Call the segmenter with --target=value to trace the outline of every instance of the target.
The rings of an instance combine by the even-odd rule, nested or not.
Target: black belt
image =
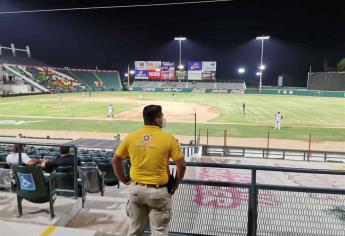
[[[144,184],[137,182],[134,181],[135,185],[144,186],[148,188],[157,188],[155,189],[167,187],[167,184],[160,185],[158,184]]]

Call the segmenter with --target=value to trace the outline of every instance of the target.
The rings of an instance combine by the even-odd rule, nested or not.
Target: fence
[[[204,163],[188,163],[189,168],[201,168],[200,172],[206,172],[205,180],[184,180],[173,197],[172,218],[170,228],[171,234],[182,235],[264,235],[344,235],[345,229],[345,194],[344,183],[339,189],[299,186],[261,184],[256,180],[262,178],[261,174],[288,173],[295,175],[300,174],[332,175],[344,179],[345,171],[306,169],[226,164]],[[220,173],[233,173],[234,170],[245,171],[247,175],[242,174],[239,179],[232,179]],[[219,178],[223,182],[211,180]]]
[[[202,155],[207,156],[216,156],[233,157],[254,158],[277,159],[295,160],[306,161],[313,161],[336,162],[345,162],[345,153],[343,152],[320,151],[308,150],[287,149],[269,148],[270,149],[265,148],[247,147],[233,146],[203,145],[203,151]]]

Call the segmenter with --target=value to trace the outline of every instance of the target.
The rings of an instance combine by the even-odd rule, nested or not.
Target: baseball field
[[[152,104],[159,104],[163,106],[163,111],[167,121],[166,131],[177,135],[194,136],[194,114],[196,114],[198,132],[205,137],[207,129],[210,137],[223,137],[225,129],[229,137],[242,138],[265,139],[270,131],[270,137],[274,139],[308,140],[310,132],[314,141],[345,142],[345,98],[310,97],[302,96],[238,94],[202,94],[180,93],[176,94],[176,100],[172,99],[172,93],[144,92],[140,96],[139,92],[95,92],[90,95],[80,93],[62,94],[62,104],[59,103],[59,94],[0,98],[0,134],[4,135],[15,132],[24,134],[26,130],[37,131],[38,135],[47,132],[59,132],[59,134],[75,132],[91,132],[95,138],[102,138],[102,134],[128,133],[142,126],[142,110],[145,105]],[[278,131],[273,129],[275,113],[279,111],[283,114],[282,128]],[[109,103],[113,106],[114,116],[111,120],[107,118]],[[242,106],[245,102],[245,115]]]

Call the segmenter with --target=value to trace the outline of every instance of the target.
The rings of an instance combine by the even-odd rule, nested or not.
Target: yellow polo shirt
[[[139,130],[129,134],[119,146],[116,151],[116,155],[122,158],[130,157],[131,164],[130,175],[133,181],[145,184],[166,184],[168,181],[168,164],[170,158],[175,161],[184,157],[184,156],[177,141],[174,136],[161,130],[159,126],[147,126],[147,125]]]

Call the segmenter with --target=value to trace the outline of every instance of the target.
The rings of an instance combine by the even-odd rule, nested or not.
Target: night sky
[[[178,42],[173,40],[174,36],[182,35],[188,38],[182,45],[182,61],[201,60],[217,60],[217,79],[223,80],[236,79],[257,79],[255,73],[260,62],[261,43],[254,38],[263,34],[271,35],[271,39],[265,42],[264,59],[267,69],[264,75],[264,85],[276,85],[278,74],[285,74],[293,77],[293,86],[305,86],[308,71],[311,64],[313,71],[323,71],[325,59],[331,68],[341,59],[345,57],[345,10],[335,1],[308,2],[296,1],[253,1],[235,0],[231,2],[195,5],[131,8],[42,13],[8,14],[0,15],[0,45],[9,45],[13,43],[18,47],[30,46],[33,57],[53,66],[85,68],[114,69],[124,73],[129,62],[133,67],[134,60],[167,60],[178,62]],[[133,4],[161,3],[164,1],[95,1],[81,0],[60,1],[56,0],[32,1],[0,0],[0,12],[7,11],[75,7]],[[245,75],[239,76],[236,71],[241,65],[247,70]]]

